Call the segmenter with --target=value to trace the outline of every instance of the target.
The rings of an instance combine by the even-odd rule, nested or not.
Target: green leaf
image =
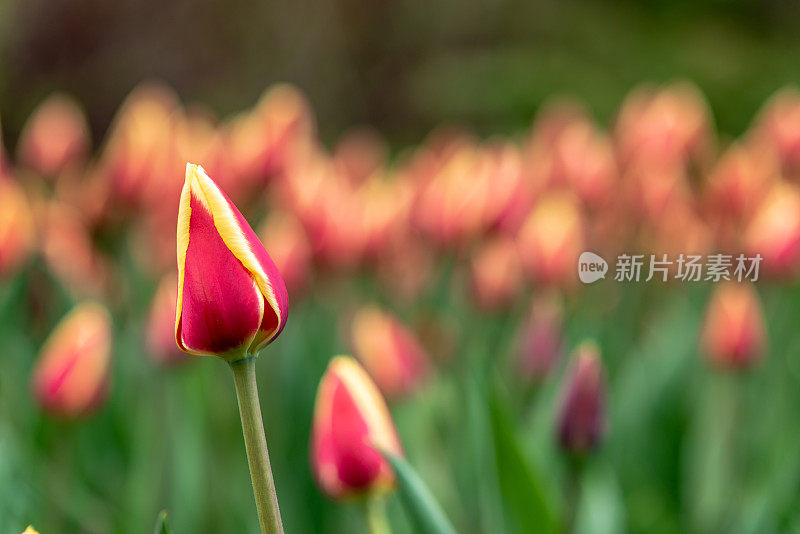
[[[537,474],[525,457],[507,411],[500,399],[498,392],[495,389],[491,402],[490,411],[500,489],[503,495],[507,511],[512,517],[519,532],[548,534],[556,532],[558,526],[551,504],[548,500],[546,491]]]
[[[455,529],[445,515],[441,507],[424,482],[406,460],[385,451],[381,451],[392,465],[397,475],[400,495],[406,508],[416,524],[419,531],[428,534],[457,534]]]
[[[170,534],[170,529],[168,523],[168,515],[166,511],[161,511],[157,519],[154,530],[154,534]]]

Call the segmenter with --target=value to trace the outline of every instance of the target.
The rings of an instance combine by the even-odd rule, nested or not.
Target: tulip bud
[[[701,338],[703,349],[711,362],[721,368],[746,368],[752,366],[763,358],[766,344],[766,334],[762,308],[757,294],[750,284],[729,282],[717,286],[707,307]]]
[[[175,336],[179,347],[188,353],[211,355],[233,361],[257,352],[276,338],[285,326],[288,313],[288,298],[284,282],[275,265],[249,225],[239,211],[200,166],[187,163],[185,183],[181,195],[178,217],[177,238],[178,290]]]
[[[351,332],[355,355],[368,371],[384,394],[390,398],[396,398],[409,393],[425,379],[429,372],[428,359],[424,349],[413,333],[400,322],[396,317],[373,306],[367,306],[358,311],[353,319]]]
[[[333,498],[339,499],[362,494],[384,492],[393,488],[395,481],[394,471],[379,449],[396,455],[403,455],[402,449],[388,408],[378,389],[361,366],[350,357],[338,356],[331,361],[319,384],[314,411],[311,450],[311,463],[317,482],[324,493]]]
[[[49,177],[54,177],[72,163],[81,161],[86,156],[90,146],[88,127],[82,111],[76,102],[64,95],[54,94],[40,104],[28,121],[21,135],[18,150],[19,161],[36,172]]]
[[[518,294],[523,282],[523,276],[516,244],[513,239],[506,237],[498,237],[483,244],[472,260],[471,277],[471,285],[476,301],[482,308],[490,310],[510,303]]]
[[[31,526],[33,525],[29,525],[26,529],[22,534],[40,534]]]
[[[557,423],[559,444],[566,452],[579,455],[588,453],[598,446],[606,431],[605,392],[605,377],[601,359],[597,346],[587,341],[578,347],[565,377]]]
[[[12,272],[24,262],[33,248],[34,236],[34,220],[29,202],[20,187],[14,182],[0,177],[0,278]]]
[[[111,319],[105,307],[94,302],[88,301],[77,306],[61,321],[45,343],[35,369],[32,381],[33,394],[44,410],[54,415],[64,417],[75,417],[83,415],[98,407],[104,398],[108,387],[111,354],[112,332]]]
[[[146,329],[146,342],[149,355],[155,362],[168,365],[187,361],[187,355],[179,349],[175,342],[173,322],[176,315],[177,302],[177,281],[174,273],[166,276],[159,282],[149,310]]]
[[[539,201],[526,220],[517,237],[520,257],[524,268],[531,278],[544,284],[567,286],[573,285],[577,280],[575,269],[579,254],[585,249],[585,242],[583,217],[578,203],[571,195],[564,193],[552,193]]]
[[[518,369],[524,377],[535,381],[541,379],[548,374],[560,357],[564,342],[562,330],[563,314],[563,306],[561,301],[554,293],[535,298],[533,302],[527,319],[518,337],[517,354]]]

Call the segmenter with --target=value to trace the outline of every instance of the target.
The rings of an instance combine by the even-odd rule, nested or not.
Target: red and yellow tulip
[[[376,386],[361,366],[350,357],[338,356],[331,361],[321,380],[317,394],[313,423],[311,450],[312,467],[317,481],[322,491],[332,498],[340,498],[369,493],[384,492],[393,488],[395,481],[394,471],[382,454],[381,449],[398,456],[404,454],[387,406]]]
[[[256,353],[276,338],[285,325],[288,314],[288,298],[285,284],[275,265],[245,219],[224,193],[199,165],[187,164],[185,181],[180,200],[177,234],[178,285],[175,333],[178,346],[188,353],[212,355],[231,361]]]
[[[32,386],[34,396],[44,410],[54,415],[62,417],[77,417],[92,411],[101,403],[108,389],[111,358],[112,335],[111,318],[105,307],[91,300],[78,305],[61,321],[45,343],[34,371]]]

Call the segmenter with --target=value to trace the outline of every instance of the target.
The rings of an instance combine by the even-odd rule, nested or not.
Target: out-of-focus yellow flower
[[[59,417],[77,417],[92,411],[103,401],[108,388],[112,339],[111,319],[106,308],[98,303],[87,301],[78,305],[60,322],[43,347],[33,375],[32,386],[35,398],[46,411]]]
[[[35,530],[32,525],[29,525],[24,532],[21,533],[24,534],[39,534],[38,531]]]

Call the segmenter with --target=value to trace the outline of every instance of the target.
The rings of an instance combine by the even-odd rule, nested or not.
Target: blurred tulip
[[[111,268],[107,261],[95,248],[85,222],[77,211],[61,203],[51,202],[40,207],[38,217],[41,227],[41,249],[47,267],[72,294],[81,297],[101,297],[110,288],[112,275]]]
[[[73,99],[61,94],[54,94],[41,103],[28,120],[20,136],[18,148],[18,159],[20,163],[47,177],[55,177],[69,165],[83,162],[90,148],[90,137],[85,117],[80,107]]]
[[[563,450],[572,454],[581,455],[592,451],[597,447],[605,435],[607,425],[605,399],[606,380],[601,358],[597,346],[590,342],[584,342],[576,350],[566,374],[562,390],[562,394],[557,423],[558,427],[558,441]]]
[[[751,285],[744,283],[728,282],[717,286],[712,295],[707,308],[701,336],[703,348],[711,363],[721,368],[748,368],[759,362],[764,356],[766,345],[766,331],[762,309],[758,295]]]
[[[293,295],[300,294],[309,283],[311,275],[311,246],[305,231],[299,221],[291,213],[274,210],[259,228],[258,235],[265,247],[270,250],[270,255],[282,276],[285,282],[289,293]]]
[[[767,272],[778,275],[794,275],[800,267],[800,190],[796,185],[780,182],[773,186],[757,210],[746,229],[744,236],[745,247],[750,256],[760,254],[763,258],[762,268]]]
[[[621,161],[626,167],[636,160],[643,158],[666,164],[686,162],[690,157],[701,155],[710,144],[708,109],[701,93],[692,85],[685,83],[677,83],[660,88],[654,88],[647,86],[634,90],[626,99],[618,115],[615,133]]]
[[[653,159],[642,157],[629,166],[623,180],[628,200],[635,215],[645,220],[658,224],[665,219],[664,214],[676,204],[689,205],[692,199],[686,171],[681,163],[675,161],[663,163]]]
[[[524,378],[534,381],[538,381],[544,378],[553,368],[560,358],[564,346],[563,323],[563,305],[561,299],[553,292],[534,298],[528,316],[519,333],[517,343],[517,368]]]
[[[178,346],[188,353],[213,355],[229,361],[234,361],[256,353],[276,338],[285,325],[288,313],[288,299],[285,285],[276,267],[243,216],[199,165],[187,164],[185,182],[181,196],[177,232],[178,291],[175,333]]]
[[[0,279],[10,274],[26,261],[34,245],[35,234],[32,210],[25,194],[19,186],[10,179],[4,179],[0,177]]]
[[[511,143],[495,143],[484,150],[483,156],[488,168],[486,179],[491,190],[485,197],[485,212],[486,226],[491,229],[496,229],[508,235],[514,235],[522,224],[534,201],[534,193],[530,185],[525,181],[522,171],[522,162],[519,149]]]
[[[352,320],[351,337],[355,354],[373,378],[383,393],[389,398],[396,398],[408,394],[426,378],[429,372],[428,359],[424,349],[414,334],[394,316],[374,306],[367,306],[359,310]]]
[[[764,106],[757,121],[752,136],[759,147],[766,150],[772,150],[778,159],[785,174],[796,178],[800,172],[800,92],[795,88],[786,88],[777,92]]]
[[[365,181],[356,194],[356,201],[361,207],[361,219],[359,227],[362,234],[360,240],[362,244],[363,254],[366,259],[373,260],[402,239],[408,228],[413,194],[410,182],[399,179],[388,179],[376,174]]]
[[[349,180],[352,184],[357,185],[362,183],[382,169],[386,163],[388,148],[378,132],[368,128],[357,128],[344,134],[337,144],[333,156],[334,163],[337,167]]]
[[[389,410],[378,389],[360,365],[350,357],[338,356],[331,361],[321,380],[317,394],[314,412],[311,449],[311,461],[314,474],[322,491],[330,497],[338,499],[359,495],[388,491],[396,485],[394,471],[378,449],[383,449],[395,455],[402,456],[403,452]]]
[[[389,291],[394,298],[408,302],[415,300],[430,283],[433,275],[435,258],[431,247],[420,238],[407,235],[386,249],[378,259],[377,272],[382,285]]]
[[[111,355],[112,333],[111,317],[105,307],[94,302],[83,302],[75,307],[68,315],[61,320],[44,345],[34,371],[32,385],[34,396],[44,410],[54,415],[62,417],[75,417],[84,415],[98,407],[103,400],[108,388]]]
[[[179,108],[177,96],[168,88],[155,84],[142,84],[133,90],[119,111],[111,127],[108,141],[101,156],[100,166],[110,184],[111,197],[117,205],[127,210],[135,209],[145,203],[154,201],[168,203],[169,197],[163,192],[178,183],[173,177],[179,175],[180,162],[178,158],[176,129],[179,123],[176,112]]]
[[[296,154],[298,150],[304,150],[311,140],[315,131],[314,119],[308,103],[303,95],[295,88],[289,85],[279,84],[272,87],[264,93],[248,118],[239,122],[232,132],[232,154],[235,168],[244,175],[253,175],[264,180],[284,172],[288,163]]]
[[[563,179],[586,205],[595,208],[607,202],[610,195],[614,193],[618,175],[614,154],[610,142],[607,137],[599,132],[589,121],[572,124],[563,132],[554,148],[555,165],[558,173],[563,174]]]
[[[572,195],[560,192],[551,194],[539,200],[526,220],[517,237],[517,245],[524,269],[534,281],[547,285],[559,285],[566,288],[573,285],[577,282],[576,269],[578,257],[585,249],[585,229],[582,215],[579,205]]]
[[[512,238],[502,236],[493,238],[483,243],[471,260],[471,286],[473,294],[479,306],[487,310],[492,310],[510,304],[518,295],[523,283],[523,275],[518,252],[515,242]]]
[[[21,534],[40,534],[32,527],[34,526],[28,526],[24,532]]]
[[[485,221],[485,207],[490,185],[487,175],[489,167],[479,165],[480,160],[473,146],[464,146],[443,161],[440,168],[428,179],[420,185],[419,193],[415,206],[415,219],[420,228],[439,245],[445,247],[457,247],[476,237]]]
[[[177,311],[177,282],[175,274],[172,273],[162,278],[157,287],[150,306],[146,326],[146,343],[148,354],[155,363],[167,365],[188,361],[187,355],[178,348],[175,341],[174,322]]]

